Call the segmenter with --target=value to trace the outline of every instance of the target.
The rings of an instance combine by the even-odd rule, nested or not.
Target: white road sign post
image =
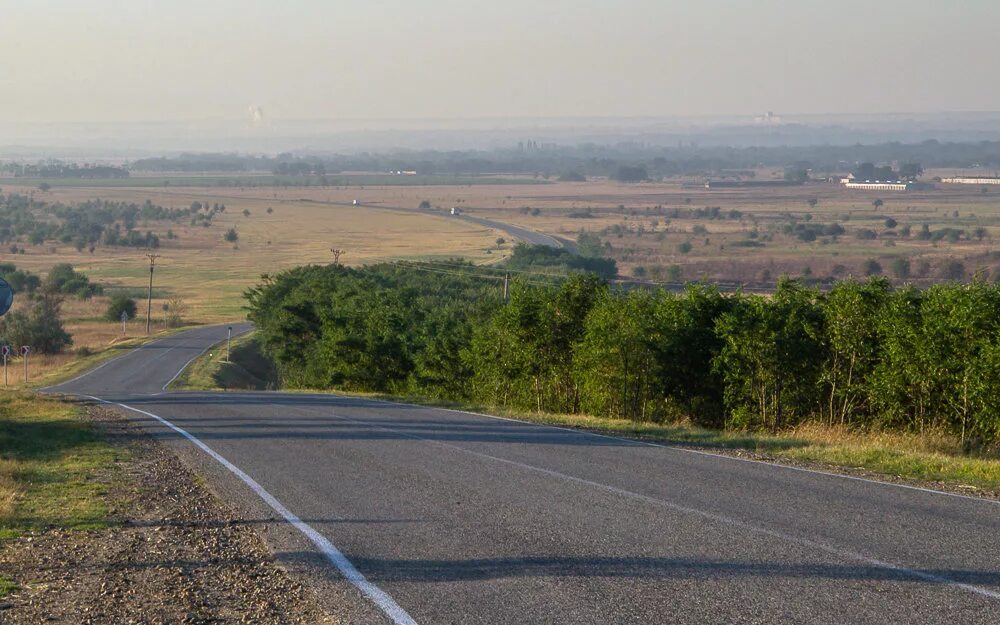
[[[227,341],[227,353],[226,362],[230,362],[231,345],[232,331],[232,325],[227,327],[228,332]]]
[[[0,355],[1,353],[3,358],[4,376],[4,380],[5,386],[8,386],[8,358],[11,352],[11,348],[7,345],[3,345],[0,349]]]
[[[126,323],[129,317],[128,312],[124,310],[120,314],[120,319],[122,323],[122,336],[125,337],[126,335]]]
[[[29,356],[31,349],[29,346],[21,346],[21,353],[24,359],[24,381],[26,385],[28,382],[28,373],[29,369],[28,366],[29,360]]]

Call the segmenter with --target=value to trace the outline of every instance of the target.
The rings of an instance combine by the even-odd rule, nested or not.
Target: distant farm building
[[[959,176],[955,177],[942,178],[942,183],[957,184],[990,185],[1000,185],[1000,177],[982,177]]]
[[[841,180],[841,182],[845,188],[861,190],[892,191],[907,191],[933,189],[933,185],[917,182],[905,180],[888,180],[884,181],[876,180],[861,180],[853,178],[846,178]]]
[[[450,214],[453,215],[458,216],[456,215],[461,215],[461,209],[457,207],[452,207],[450,210]]]

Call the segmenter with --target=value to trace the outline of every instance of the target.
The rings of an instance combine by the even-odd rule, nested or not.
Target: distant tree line
[[[631,181],[672,176],[747,175],[762,167],[785,170],[790,179],[805,179],[810,173],[856,171],[866,179],[917,178],[925,167],[991,168],[1000,167],[1000,141],[899,143],[895,142],[866,145],[799,145],[735,147],[724,145],[678,145],[675,136],[660,143],[550,145],[526,151],[512,147],[483,150],[445,151],[431,150],[352,154],[280,154],[276,156],[245,155],[225,153],[183,154],[173,157],[139,159],[127,166],[132,170],[172,172],[243,172],[266,171],[291,176],[320,175],[346,171],[416,171],[420,174],[454,175],[527,174],[573,181],[585,180],[589,176],[600,176]],[[897,172],[885,164],[901,163]],[[16,168],[24,165],[9,163],[3,167]]]
[[[198,224],[209,225],[214,215],[226,209],[217,203],[212,206],[195,202],[191,207],[182,209],[167,208],[154,204],[148,200],[142,204],[96,200],[87,201],[69,205],[58,203],[50,204],[19,194],[0,195],[0,244],[24,241],[37,245],[51,240],[73,245],[78,251],[99,245],[156,248],[160,245],[159,236],[148,230],[144,232],[137,229],[141,221],[167,221],[176,222],[190,218],[192,225]]]
[[[791,280],[781,280],[772,296],[726,295],[705,284],[690,284],[684,293],[615,289],[593,274],[572,274],[558,285],[539,283],[530,274],[516,279],[505,304],[496,282],[459,272],[445,273],[388,265],[355,268],[307,266],[267,277],[247,294],[250,316],[285,385],[416,394],[532,410],[591,414],[637,420],[665,421],[687,419],[706,427],[780,431],[809,420],[855,427],[955,433],[970,445],[1000,441],[1000,287],[979,282],[940,284],[924,290],[891,287],[887,280],[841,281],[825,294]]]
[[[129,172],[125,167],[54,162],[48,162],[41,164],[33,164],[11,163],[0,164],[0,171],[4,171],[17,177],[50,178],[106,179],[129,178]]]

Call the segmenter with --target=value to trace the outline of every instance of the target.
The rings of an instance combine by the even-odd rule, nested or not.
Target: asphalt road
[[[90,396],[124,406],[204,474],[215,491],[256,519],[278,556],[312,581],[347,622],[527,624],[577,623],[1000,623],[1000,503],[742,460],[467,413],[355,398],[312,394],[164,392],[164,385],[192,358],[226,334],[224,328],[203,328],[152,343],[52,391]]]

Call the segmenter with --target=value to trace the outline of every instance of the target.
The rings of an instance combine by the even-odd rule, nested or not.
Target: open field
[[[75,187],[35,193],[38,200],[68,203],[96,198],[140,202],[148,199],[163,206],[184,207],[195,201],[225,203],[227,212],[217,215],[209,227],[169,223],[138,224],[138,230],[150,230],[162,236],[155,278],[154,311],[160,311],[163,303],[178,298],[187,306],[187,318],[200,322],[229,320],[241,316],[242,292],[257,282],[261,274],[309,263],[331,263],[331,247],[344,250],[341,262],[359,265],[387,258],[424,258],[462,256],[487,259],[487,249],[495,246],[496,234],[489,229],[460,221],[417,214],[369,210],[350,206],[335,206],[299,200],[294,193],[232,190],[171,189],[167,191],[129,188],[79,188]],[[47,244],[25,247],[25,254],[0,254],[0,258],[14,262],[20,268],[43,274],[55,263],[67,262],[105,286],[126,288],[135,296],[143,295],[148,278],[148,262],[142,249],[98,246],[93,253],[76,251],[70,245]],[[223,235],[229,228],[235,228],[240,236],[236,245],[223,241]],[[4,186],[4,192],[29,192],[26,188]],[[163,236],[169,228],[178,238],[170,241]],[[92,314],[100,314],[99,306]]]
[[[749,283],[772,281],[782,274],[827,278],[864,275],[874,269],[866,261],[877,261],[883,274],[924,283],[963,272],[967,278],[977,271],[1000,274],[1000,258],[994,254],[1000,229],[1000,190],[983,190],[976,186],[938,184],[936,189],[914,192],[879,192],[850,190],[833,183],[817,182],[795,187],[707,189],[678,181],[622,184],[606,180],[538,185],[534,179],[508,178],[503,185],[374,185],[314,187],[113,188],[65,187],[47,193],[55,199],[102,197],[112,199],[151,200],[169,206],[183,206],[192,201],[222,201],[230,208],[207,233],[180,232],[180,246],[217,261],[218,273],[199,267],[208,284],[221,287],[230,302],[234,292],[226,268],[242,257],[218,243],[216,228],[235,226],[241,231],[241,247],[264,244],[263,254],[246,265],[286,266],[289,262],[326,261],[331,245],[348,249],[342,261],[355,264],[390,258],[459,254],[484,263],[498,259],[483,252],[502,233],[443,220],[452,205],[467,213],[573,240],[582,230],[601,234],[624,275],[671,281],[706,278]],[[425,199],[443,219],[430,219],[416,209]],[[844,228],[841,234],[823,235],[821,226]],[[898,258],[910,261],[908,277],[899,267]],[[338,226],[314,227],[333,216]],[[817,231],[815,241],[801,234],[804,229]],[[113,268],[101,269],[108,278],[117,278]],[[246,207],[253,214],[244,220],[238,213]],[[951,172],[927,172],[926,178]],[[924,225],[930,238],[920,239]],[[274,215],[261,215],[270,205]],[[294,232],[306,223],[308,232]],[[953,259],[963,266],[946,266]],[[763,171],[758,179],[773,175]]]
[[[537,184],[533,178],[506,178],[503,185],[395,185],[408,177],[392,176],[394,184],[315,187],[253,186],[180,186],[191,177],[173,177],[169,186],[124,186],[121,181],[78,181],[43,192],[19,179],[0,180],[4,192],[34,193],[37,200],[68,203],[98,198],[185,208],[193,202],[224,203],[228,209],[205,227],[179,223],[139,223],[137,229],[160,234],[152,318],[162,326],[163,304],[181,299],[186,322],[228,321],[242,316],[242,293],[264,273],[308,263],[330,263],[332,247],[344,250],[341,262],[358,265],[392,259],[429,259],[462,256],[478,263],[496,263],[507,251],[496,249],[495,240],[506,233],[446,216],[452,205],[474,215],[573,240],[582,230],[600,234],[623,275],[670,281],[700,278],[766,284],[784,273],[822,278],[864,274],[866,261],[875,260],[884,274],[894,276],[900,258],[910,260],[908,279],[920,283],[947,277],[948,261],[957,260],[965,278],[980,270],[1000,276],[997,238],[1000,234],[1000,190],[983,191],[978,186],[940,185],[934,190],[904,193],[855,191],[830,183],[810,183],[799,187],[703,189],[677,181],[622,184],[606,180]],[[144,249],[99,246],[92,252],[77,252],[71,245],[48,242],[40,245],[22,245],[24,254],[0,253],[0,259],[43,275],[54,263],[69,262],[109,290],[123,289],[138,300],[144,296],[149,273]],[[107,298],[85,302],[68,300],[63,308],[77,348],[99,349],[120,338],[121,325],[101,320]],[[845,232],[807,242],[799,236],[802,226],[838,224]],[[925,224],[931,233],[948,227],[965,233],[956,239],[920,240],[920,230]],[[59,368],[69,356],[38,358],[39,374]],[[222,239],[229,227],[238,230],[240,240],[234,245]],[[142,321],[132,321],[129,336],[142,332]],[[433,206],[430,212],[416,210],[425,199]],[[704,209],[717,207],[718,219]],[[951,172],[927,172],[926,178]],[[169,228],[178,238],[164,237]]]

